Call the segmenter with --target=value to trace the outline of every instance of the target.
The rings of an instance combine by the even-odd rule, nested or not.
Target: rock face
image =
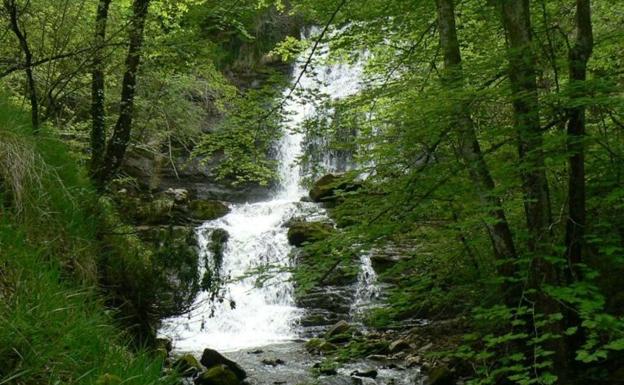
[[[219,365],[215,365],[199,375],[194,382],[197,385],[238,385],[242,382],[231,369],[226,365],[221,364]]]
[[[217,156],[212,159],[192,159],[186,154],[169,159],[138,148],[130,148],[124,158],[123,171],[127,174],[136,179],[142,189],[150,191],[164,191],[170,189],[185,189],[198,199],[219,200],[234,202],[258,201],[270,196],[271,192],[270,187],[256,184],[240,185],[233,185],[230,181],[217,179],[216,168],[221,159]]]
[[[229,211],[229,207],[221,201],[198,199],[191,200],[189,191],[183,189],[170,189],[164,192],[156,194],[137,194],[131,195],[125,188],[116,194],[115,199],[118,203],[120,211],[128,222],[138,225],[170,225],[175,224],[179,225],[194,224],[207,220],[213,220],[226,215]]]
[[[351,178],[348,178],[343,175],[327,174],[315,182],[309,193],[310,199],[315,202],[327,202],[336,199],[336,192],[341,191],[346,192],[355,191],[361,187],[361,183],[353,181]]]
[[[302,246],[304,243],[317,242],[328,238],[334,230],[331,224],[320,222],[298,222],[292,223],[288,231],[288,240],[291,245],[298,247]]]
[[[234,373],[236,378],[241,381],[245,379],[247,375],[240,365],[233,361],[225,357],[218,352],[212,349],[207,348],[204,351],[200,360],[201,364],[209,368],[221,365],[224,366],[233,373]]]

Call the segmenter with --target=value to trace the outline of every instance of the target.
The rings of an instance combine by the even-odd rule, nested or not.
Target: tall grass
[[[98,263],[103,249],[97,226],[102,226],[102,216],[99,212],[100,203],[81,166],[61,141],[45,130],[34,138],[26,116],[0,96],[0,384],[109,384],[118,383],[139,385],[172,382],[161,377],[163,357],[157,357],[143,351],[131,351],[128,346],[129,335],[115,326],[114,313],[106,308],[98,286]],[[143,261],[134,261],[139,266]]]

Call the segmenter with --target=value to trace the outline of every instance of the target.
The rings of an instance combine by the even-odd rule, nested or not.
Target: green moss
[[[223,203],[218,201],[204,200],[193,200],[189,205],[190,214],[192,218],[199,220],[213,220],[221,217],[227,214],[231,210]]]
[[[241,383],[236,376],[227,366],[223,365],[217,365],[209,369],[201,374],[194,382],[198,385],[238,385]]]
[[[288,237],[289,243],[295,246],[301,246],[306,243],[318,242],[327,238],[333,233],[333,228],[331,224],[320,222],[297,222],[292,224],[288,231]]]

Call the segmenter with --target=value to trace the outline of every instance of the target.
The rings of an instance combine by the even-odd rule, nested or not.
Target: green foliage
[[[276,179],[276,164],[268,156],[273,145],[281,133],[280,124],[281,115],[275,107],[280,88],[284,86],[284,75],[274,72],[261,88],[248,90],[228,106],[228,112],[213,132],[203,135],[193,155],[199,157],[207,157],[206,161],[216,156],[219,161],[216,169],[217,179],[230,181],[235,185],[242,185],[252,182],[256,182],[266,186]]]
[[[0,105],[0,120],[2,143],[11,143],[22,150],[21,154],[3,161],[0,174],[3,182],[0,210],[0,315],[0,382],[18,384],[62,383],[67,384],[95,384],[105,377],[118,378],[129,384],[173,383],[174,379],[161,378],[162,358],[157,358],[142,350],[132,352],[128,346],[129,336],[115,326],[114,313],[107,309],[97,288],[98,267],[101,244],[97,237],[101,225],[97,198],[82,170],[63,143],[47,132],[43,132],[35,138],[31,136],[26,116],[2,98]],[[137,260],[135,266],[142,266],[144,261]]]

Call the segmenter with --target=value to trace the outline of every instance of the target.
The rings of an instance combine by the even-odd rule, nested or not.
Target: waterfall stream
[[[226,281],[224,301],[213,303],[205,292],[200,294],[192,311],[187,315],[166,320],[161,333],[174,339],[176,349],[182,351],[200,351],[208,346],[221,351],[233,351],[291,340],[298,337],[297,325],[303,310],[296,307],[293,295],[294,288],[288,270],[292,262],[290,257],[291,247],[288,243],[285,223],[293,217],[324,217],[324,211],[314,203],[300,202],[306,192],[301,185],[302,173],[298,160],[302,156],[304,136],[301,127],[305,120],[317,112],[316,106],[302,95],[301,91],[327,95],[334,99],[346,97],[358,91],[362,72],[362,65],[334,64],[330,65],[319,65],[302,76],[297,87],[284,106],[288,120],[284,122],[284,134],[278,146],[280,187],[270,200],[249,204],[233,204],[229,214],[219,219],[207,222],[197,229],[202,258],[211,262],[213,257],[209,248],[210,234],[216,229],[222,229],[228,232],[229,238],[225,247],[221,264],[221,275],[230,278]],[[293,85],[305,65],[309,52],[304,52],[295,64],[293,74]],[[326,55],[328,50],[325,46],[320,55]],[[286,89],[284,97],[290,93]],[[263,274],[250,274],[254,271]]]

